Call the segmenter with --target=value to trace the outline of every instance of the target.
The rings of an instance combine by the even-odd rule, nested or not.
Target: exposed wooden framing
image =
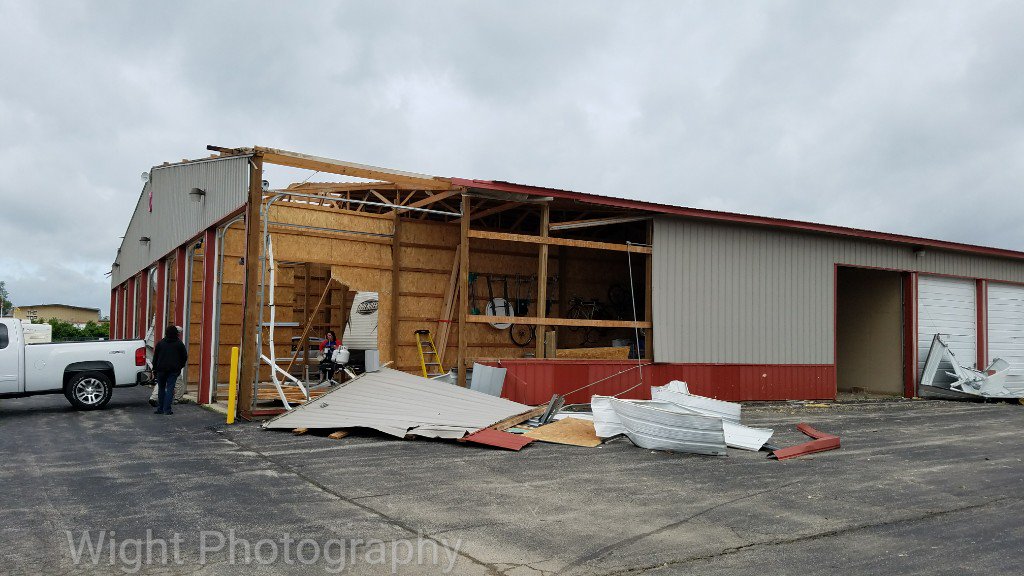
[[[644,288],[645,296],[645,314],[644,319],[649,322],[653,322],[653,272],[652,268],[653,258],[653,251],[645,257],[645,284]],[[653,330],[649,328],[645,330],[645,342],[644,359],[653,359]],[[652,220],[647,222],[647,244],[653,247],[653,230],[654,222]]]
[[[393,361],[397,363],[398,359],[398,340],[399,318],[401,298],[399,298],[399,280],[401,269],[401,221],[400,214],[397,210],[394,214],[393,235],[391,250],[392,261],[391,276],[391,316],[390,347]]]
[[[629,216],[623,217],[602,218],[586,220],[578,220],[554,223],[550,225],[550,231],[556,231],[600,226],[619,224],[647,220],[651,220],[652,216]]]
[[[332,277],[327,279],[325,289],[311,313],[306,312],[307,321],[299,340],[305,342],[311,329],[315,322],[315,316],[320,310],[324,301],[334,286],[332,285],[337,281]],[[293,354],[285,370],[286,372],[290,371],[296,360],[299,354],[304,349],[297,349]]]
[[[238,413],[245,419],[251,419],[259,362],[259,353],[256,342],[256,334],[261,312],[259,304],[259,283],[261,267],[260,259],[262,244],[261,221],[263,157],[258,151],[250,159],[249,182],[249,192],[245,212],[245,257],[243,315],[241,331],[240,370],[238,398]]]
[[[645,329],[651,327],[651,322],[645,321],[594,320],[540,317],[529,317],[466,315],[466,321],[470,323],[508,323],[541,326],[570,326],[616,328],[636,328]]]
[[[465,362],[468,340],[467,327],[466,323],[469,310],[469,240],[471,207],[469,196],[463,194],[462,199],[462,214],[459,256],[460,260],[459,303],[458,317],[459,323],[457,367],[458,371],[458,386],[467,387]]]
[[[513,224],[511,228],[515,230],[519,229],[521,225],[531,212],[528,211],[524,211],[519,217]]]
[[[394,190],[398,187],[395,183],[380,181],[371,181],[369,182],[316,182],[294,183],[289,185],[285,190],[298,191],[304,191],[308,192],[319,191],[326,193],[338,193],[348,191],[361,191],[370,189],[389,190]]]
[[[444,301],[442,312],[437,323],[435,344],[437,345],[438,361],[444,367],[444,358],[449,336],[454,312],[456,308],[455,301],[459,295],[461,260],[461,246],[456,246],[455,255],[447,292],[443,295]]]
[[[309,300],[311,267],[309,263],[303,263],[304,279],[303,302],[303,314],[309,318],[310,308],[309,309],[310,299]],[[307,351],[308,347],[308,330],[300,339],[298,351],[303,351],[303,374],[307,374],[309,369],[309,360]]]
[[[513,208],[522,206],[522,203],[518,202],[508,202],[474,213],[474,214],[471,220],[476,220]],[[461,222],[461,218],[453,220],[456,222]]]
[[[392,200],[387,198],[375,189],[370,189],[369,192],[375,196],[383,202],[383,203],[388,204],[396,205],[397,203],[392,201]]]
[[[649,254],[653,251],[650,247],[570,239],[542,236],[471,230],[467,236],[472,238],[509,241],[547,245],[554,245],[603,250]],[[546,234],[546,227],[542,224],[542,233]]]
[[[537,275],[537,307],[536,316],[542,319],[546,316],[547,288],[549,244],[543,243],[539,245]],[[541,206],[540,231],[540,239],[547,239],[549,235],[550,211],[550,204],[545,204]],[[535,356],[543,359],[545,350],[544,335],[547,327],[543,324],[538,324],[536,330]]]
[[[445,190],[445,191],[434,194],[410,204],[407,206],[417,208],[424,207],[462,193],[462,190]],[[429,190],[427,193],[430,194]]]
[[[261,147],[254,147],[252,152],[262,155],[263,161],[268,163],[374,180],[381,180],[394,183],[400,187],[433,190],[448,190],[452,187],[449,182],[427,175],[389,169],[354,163],[271,148]]]

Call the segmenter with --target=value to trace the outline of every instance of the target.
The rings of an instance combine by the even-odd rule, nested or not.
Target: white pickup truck
[[[127,340],[33,344],[26,344],[24,330],[20,320],[0,317],[0,398],[13,398],[44,394],[62,393],[74,407],[81,409],[99,409],[108,403],[115,387],[134,386],[150,382],[152,376],[147,368],[145,343],[141,340]]]

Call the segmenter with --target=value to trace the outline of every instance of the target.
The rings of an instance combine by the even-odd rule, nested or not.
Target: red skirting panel
[[[613,395],[636,386],[622,398],[650,399],[650,386],[663,385],[672,380],[685,380],[693,393],[731,401],[835,399],[836,375],[834,365],[760,365],[738,364],[652,364],[643,366],[643,384],[640,383],[640,372],[635,361],[550,360],[511,359],[485,363],[509,369],[502,396],[514,401],[534,405],[548,402],[553,394],[567,395],[566,403],[587,403],[593,394]],[[599,384],[576,390],[588,384],[600,380]]]

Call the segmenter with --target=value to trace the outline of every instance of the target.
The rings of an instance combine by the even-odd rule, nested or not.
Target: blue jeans
[[[173,402],[175,385],[177,378],[179,377],[180,371],[174,372],[157,372],[156,377],[158,388],[158,394],[157,398],[158,402],[157,411],[164,413],[170,413]]]

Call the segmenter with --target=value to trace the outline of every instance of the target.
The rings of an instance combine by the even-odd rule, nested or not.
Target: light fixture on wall
[[[143,236],[140,238],[140,242],[144,244],[147,244],[151,242],[151,238],[147,236]]]
[[[268,180],[262,180],[261,183],[261,188],[263,192],[268,192],[270,189],[270,184]]]
[[[921,246],[915,246],[913,249],[914,256],[918,258],[922,257],[925,253],[925,248]]]
[[[206,194],[206,191],[202,189],[197,187],[193,187],[189,193],[190,199],[194,202],[198,202],[202,201]]]

